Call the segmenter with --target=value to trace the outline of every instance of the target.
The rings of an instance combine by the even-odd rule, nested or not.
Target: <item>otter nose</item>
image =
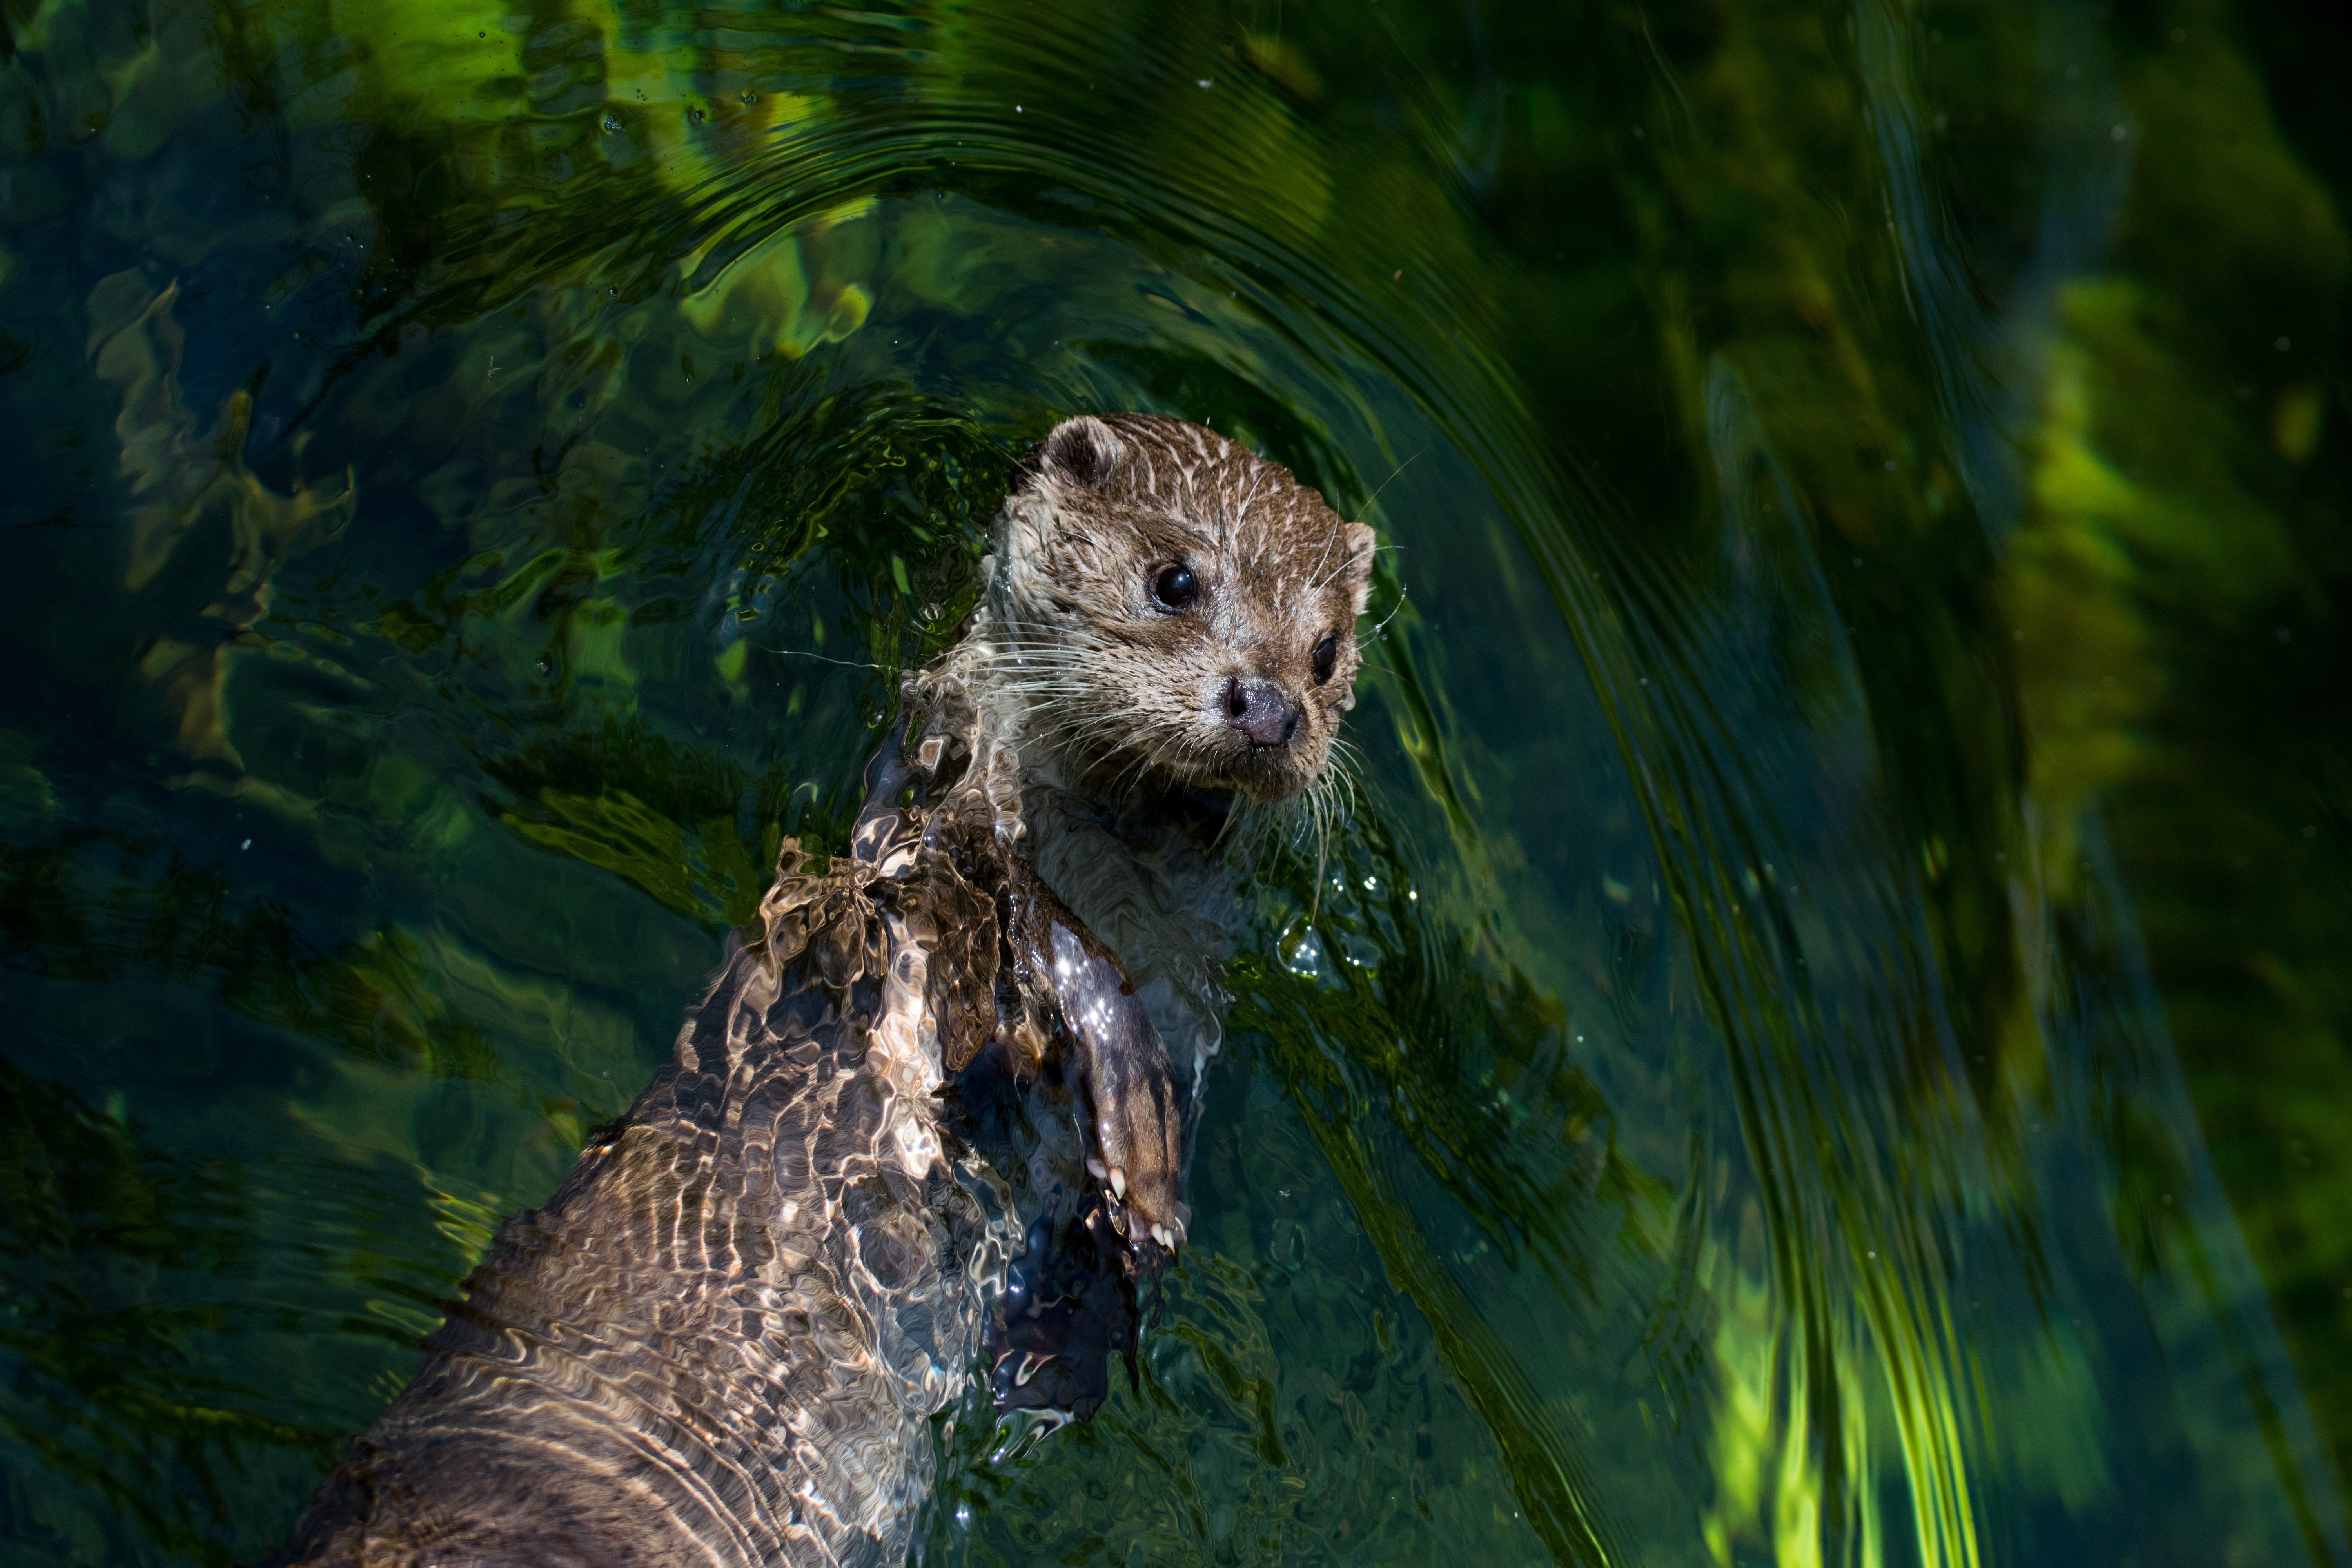
[[[1295,733],[1300,716],[1300,708],[1279,684],[1261,678],[1228,679],[1223,696],[1228,722],[1246,738],[1253,747],[1274,747],[1286,744]]]

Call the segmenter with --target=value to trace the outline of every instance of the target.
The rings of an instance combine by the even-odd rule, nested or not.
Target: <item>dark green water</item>
[[[0,1558],[26,1564],[252,1561],[277,1547],[345,1435],[369,1423],[500,1215],[538,1200],[650,1074],[785,831],[835,839],[900,668],[950,636],[1011,459],[1061,414],[1132,406],[1205,419],[1285,460],[1387,540],[1356,739],[1362,793],[1335,864],[1273,868],[1192,1178],[1194,1240],[1132,1388],[1090,1426],[1024,1445],[964,1413],[926,1562],[1838,1564],[2352,1563],[2352,37],[2335,9],[2150,3],[1559,5],[1431,0],[661,9],[603,0],[0,0]]]

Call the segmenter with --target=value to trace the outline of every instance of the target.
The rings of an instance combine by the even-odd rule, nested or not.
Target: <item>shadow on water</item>
[[[1058,414],[1139,406],[1205,421],[1276,456],[1384,535],[1355,739],[1362,804],[1328,857],[1270,857],[1193,1171],[1194,1240],[1136,1371],[1092,1424],[1045,1435],[954,1412],[926,1561],[2343,1562],[2352,1449],[2352,1098],[2342,632],[2347,491],[2343,23],[2320,10],[1960,3],[1609,10],[1419,5],[845,9],[52,2],[0,8],[0,381],[12,695],[0,715],[0,1122],[6,1126],[0,1550],[18,1563],[250,1560],[278,1544],[341,1437],[371,1419],[500,1215],[551,1191],[587,1130],[632,1099],[788,832],[838,842],[898,677],[952,637],[1013,460]]]

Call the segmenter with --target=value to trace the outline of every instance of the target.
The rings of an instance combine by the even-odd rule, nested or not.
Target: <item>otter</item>
[[[755,921],[730,939],[719,974],[687,1016],[671,1061],[621,1119],[598,1130],[552,1199],[508,1221],[432,1336],[416,1375],[329,1476],[295,1533],[289,1561],[307,1564],[872,1564],[904,1563],[936,1466],[929,1424],[985,1365],[996,1404],[1083,1412],[1100,1390],[1087,1370],[1120,1331],[1097,1285],[1152,1280],[1187,1238],[1181,1175],[1201,1076],[1217,1048],[1221,966],[1233,943],[1232,819],[1329,789],[1339,715],[1350,707],[1373,540],[1284,468],[1202,427],[1153,416],[1070,418],[1025,458],[1002,509],[971,623],[946,655],[908,679],[845,854],[817,858],[788,839]]]

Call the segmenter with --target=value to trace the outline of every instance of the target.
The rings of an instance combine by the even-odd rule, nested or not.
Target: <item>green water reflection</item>
[[[2347,379],[2351,37],[2334,10],[2180,1],[1538,7],[1402,1],[846,8],[462,0],[0,0],[0,553],[8,569],[0,738],[0,1554],[25,1563],[253,1561],[277,1547],[344,1435],[367,1424],[501,1214],[551,1192],[587,1129],[634,1097],[786,832],[837,840],[897,671],[951,637],[1013,457],[1061,413],[1139,406],[1208,421],[1276,455],[1386,537],[1357,738],[1364,802],[1332,861],[1270,868],[1192,1180],[1195,1241],[1132,1387],[1091,1425],[1034,1441],[959,1414],[926,1561],[1777,1563],[2352,1563],[2352,970]]]

